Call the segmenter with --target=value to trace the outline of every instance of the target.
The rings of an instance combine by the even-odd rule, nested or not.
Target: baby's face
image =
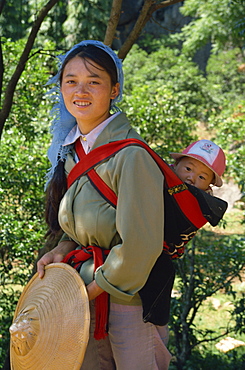
[[[178,164],[174,165],[175,171],[178,176],[182,181],[192,185],[200,189],[205,190],[207,189],[209,185],[213,182],[214,176],[214,174],[212,170],[211,170],[205,165],[201,162],[193,158],[187,157],[182,157],[178,163]]]

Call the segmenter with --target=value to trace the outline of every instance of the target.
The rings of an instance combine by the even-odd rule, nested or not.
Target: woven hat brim
[[[77,271],[67,264],[61,263],[56,263],[46,266],[44,279],[40,279],[36,273],[24,289],[18,302],[14,316],[13,323],[10,329],[11,333],[11,346],[10,350],[11,370],[68,370],[79,370],[83,361],[89,337],[89,330],[90,320],[89,305],[86,288],[84,283]],[[23,331],[23,325],[26,326]]]

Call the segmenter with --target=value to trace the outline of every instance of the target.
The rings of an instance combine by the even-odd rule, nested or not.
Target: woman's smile
[[[80,107],[85,107],[90,105],[92,103],[81,101],[74,101],[74,104]]]

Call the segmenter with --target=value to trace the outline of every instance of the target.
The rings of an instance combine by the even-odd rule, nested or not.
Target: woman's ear
[[[117,83],[112,87],[111,98],[111,99],[115,99],[119,94],[120,89],[120,85],[121,84]]]

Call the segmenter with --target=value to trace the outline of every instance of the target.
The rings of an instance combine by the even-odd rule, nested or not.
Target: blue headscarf
[[[103,44],[102,42],[93,40],[85,40],[75,45],[64,55],[58,56],[59,62],[59,69],[57,74],[48,81],[47,85],[51,84],[55,84],[55,87],[51,89],[48,93],[54,105],[50,113],[53,119],[50,131],[53,137],[52,142],[48,151],[48,157],[51,163],[51,167],[47,174],[47,181],[46,186],[47,186],[53,175],[59,160],[64,160],[71,149],[71,146],[62,146],[66,137],[71,130],[77,123],[75,117],[70,114],[66,108],[64,102],[63,97],[60,91],[60,76],[63,64],[69,54],[76,49],[82,46],[92,45],[105,51],[113,60],[115,64],[117,72],[117,80],[120,85],[119,94],[111,103],[111,109],[118,111],[116,104],[122,100],[123,84],[123,79],[122,62],[111,48]]]

